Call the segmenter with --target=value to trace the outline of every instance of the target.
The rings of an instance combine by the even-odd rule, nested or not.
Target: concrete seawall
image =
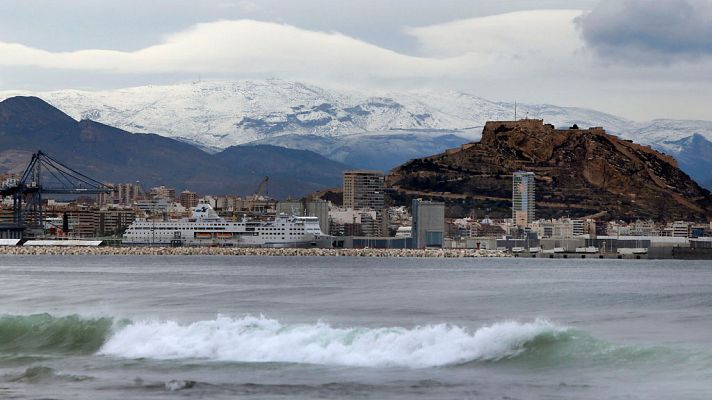
[[[0,255],[65,255],[124,256],[128,255],[147,256],[180,256],[203,255],[234,256],[310,256],[347,257],[410,257],[433,258],[463,258],[486,257],[512,257],[508,252],[493,250],[429,249],[425,250],[411,249],[314,249],[292,248],[237,248],[215,247],[84,247],[49,246],[8,246],[0,248]]]

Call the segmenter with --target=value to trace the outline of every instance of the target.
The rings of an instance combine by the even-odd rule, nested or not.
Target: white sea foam
[[[127,358],[182,359],[188,358],[240,362],[286,362],[371,367],[393,366],[418,368],[458,364],[473,361],[496,360],[515,356],[523,351],[526,344],[542,334],[559,332],[565,330],[544,320],[537,320],[528,323],[502,322],[480,328],[473,332],[463,328],[446,324],[429,325],[408,329],[396,327],[384,328],[337,328],[325,323],[285,325],[276,320],[263,317],[246,316],[241,318],[218,317],[214,320],[201,321],[183,325],[170,321],[150,321],[133,323],[114,333],[100,350],[100,354]]]

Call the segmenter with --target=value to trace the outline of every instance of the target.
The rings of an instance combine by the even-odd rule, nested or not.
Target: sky
[[[497,101],[514,101],[591,108],[638,120],[664,118],[712,120],[712,0],[320,0],[120,0],[3,0],[0,4],[0,90],[110,89],[132,86],[187,82],[199,79],[257,79],[276,78],[307,82],[323,86],[387,92],[426,89],[455,90]]]

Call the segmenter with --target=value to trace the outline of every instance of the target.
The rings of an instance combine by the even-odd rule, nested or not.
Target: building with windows
[[[331,235],[338,236],[355,236],[376,237],[380,236],[380,230],[378,224],[378,214],[375,210],[365,209],[354,209],[334,208],[328,211],[329,231]]]
[[[357,210],[376,210],[376,229],[374,233],[375,236],[382,236],[388,234],[388,217],[385,205],[385,178],[383,173],[379,171],[357,170],[343,172],[343,208]]]
[[[385,184],[384,174],[380,171],[376,171],[354,170],[356,171],[346,171],[343,175],[343,208],[361,209],[368,208],[376,210],[380,210],[385,208],[384,194]]]
[[[197,193],[186,190],[180,193],[180,204],[184,207],[188,209],[196,207],[198,204],[199,199]]]
[[[92,209],[83,207],[81,207],[65,212],[63,218],[67,218],[67,227],[70,235],[74,237],[83,238],[90,238],[96,236],[98,220],[96,211]]]
[[[147,199],[145,200],[140,200],[136,202],[136,209],[140,211],[144,215],[151,216],[153,217],[159,215],[166,214],[171,206],[166,199]]]
[[[428,201],[420,199],[412,199],[412,220],[411,235],[414,248],[442,247],[445,229],[445,221],[444,217],[445,209],[445,204],[442,202]]]
[[[126,229],[135,219],[135,212],[131,209],[111,209],[107,210],[99,210],[95,212],[96,216],[96,236],[119,236],[123,234]]]
[[[120,184],[109,184],[113,191],[106,193],[99,193],[97,196],[97,202],[99,206],[111,206],[130,207],[134,205],[137,200],[141,199],[142,193],[138,184],[126,183]]]
[[[521,227],[528,227],[534,221],[535,215],[535,174],[531,172],[518,171],[513,174],[513,182],[512,205],[513,219],[516,226]]]
[[[150,197],[156,199],[163,199],[169,202],[176,202],[176,192],[174,188],[169,188],[162,185],[161,186],[155,187],[150,190]]]
[[[691,237],[691,229],[693,225],[692,223],[685,221],[675,221],[668,224],[663,230],[664,237],[665,236],[684,238],[688,238]]]

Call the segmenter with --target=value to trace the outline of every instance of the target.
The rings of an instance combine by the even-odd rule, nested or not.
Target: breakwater
[[[6,246],[0,248],[0,255],[84,255],[109,256],[113,255],[122,256],[128,255],[147,256],[180,256],[203,255],[234,256],[295,256],[358,257],[412,257],[445,258],[502,257],[508,257],[512,255],[504,251],[493,250],[437,249],[329,249],[307,248],[245,248],[223,247],[114,247],[104,246],[100,247],[58,246]]]

